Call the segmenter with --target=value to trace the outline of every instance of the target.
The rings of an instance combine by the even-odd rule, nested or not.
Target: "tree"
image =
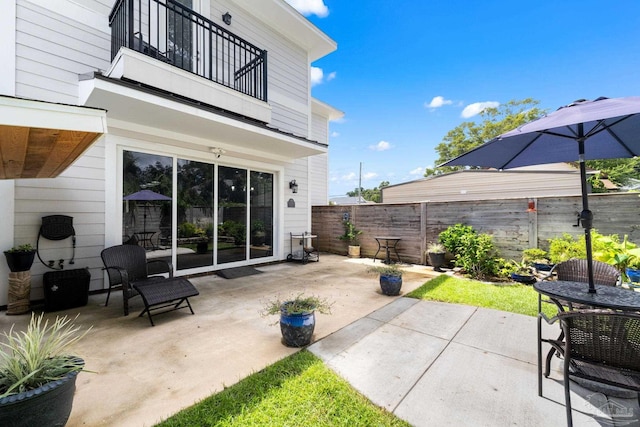
[[[385,187],[390,185],[388,181],[382,181],[379,186],[372,189],[368,189],[360,188],[360,194],[364,200],[372,201],[376,203],[379,203],[381,199],[381,189]],[[356,188],[352,191],[347,192],[347,196],[354,197],[358,197],[358,188]]]
[[[499,135],[542,116],[546,112],[537,107],[539,101],[529,98],[522,100],[513,100],[494,108],[487,108],[480,113],[482,123],[470,122],[464,122],[447,133],[443,140],[435,149],[439,156],[436,161],[436,165],[446,162],[494,138]],[[444,173],[464,169],[462,166],[449,166],[438,168],[426,168],[424,176],[438,175]],[[469,166],[473,169],[478,167]]]
[[[601,171],[599,175],[603,175],[618,186],[623,186],[629,183],[629,179],[640,179],[640,158],[629,158],[627,159],[617,159],[595,160],[587,161],[586,164],[589,168]]]

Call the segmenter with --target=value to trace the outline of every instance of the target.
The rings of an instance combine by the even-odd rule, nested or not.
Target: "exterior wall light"
[[[289,188],[291,189],[293,193],[297,193],[298,191],[298,183],[297,185],[296,180],[291,180],[289,184]]]
[[[228,12],[226,12],[223,16],[222,14],[222,19],[225,24],[230,25],[231,23],[232,15]]]

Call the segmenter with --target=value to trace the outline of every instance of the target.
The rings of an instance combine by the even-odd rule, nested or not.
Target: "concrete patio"
[[[84,325],[93,325],[93,329],[76,347],[76,353],[85,359],[87,372],[80,374],[69,426],[149,426],[296,351],[281,344],[279,327],[272,324],[278,320],[259,316],[263,303],[274,296],[286,297],[304,291],[335,300],[331,315],[318,314],[312,351],[371,400],[416,426],[447,425],[563,425],[565,417],[562,381],[557,362],[551,379],[545,380],[544,399],[537,396],[536,371],[536,331],[534,318],[486,309],[385,296],[380,293],[376,277],[365,272],[370,259],[351,260],[342,256],[322,254],[318,263],[285,263],[259,267],[262,274],[228,280],[215,276],[204,276],[191,279],[201,294],[192,299],[195,316],[184,310],[158,316],[153,328],[145,317],[122,316],[122,301],[117,292],[107,308],[103,306],[107,294],[92,295],[86,307],[46,315],[80,315],[78,321]],[[573,402],[575,425],[614,425],[606,413],[617,410],[619,425],[639,425],[637,400],[612,399],[574,386]],[[403,293],[416,288],[434,274],[429,267],[415,266],[405,270]],[[30,316],[0,316],[2,329],[7,329],[14,322],[25,326]],[[141,303],[134,299],[132,313],[141,308]]]

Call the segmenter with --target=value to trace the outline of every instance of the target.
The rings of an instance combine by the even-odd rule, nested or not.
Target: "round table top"
[[[597,307],[631,311],[640,311],[640,293],[619,287],[600,285],[595,285],[596,293],[588,293],[589,284],[581,282],[565,281],[555,280],[557,281],[542,281],[538,282],[533,285],[535,290],[540,293],[556,299]]]

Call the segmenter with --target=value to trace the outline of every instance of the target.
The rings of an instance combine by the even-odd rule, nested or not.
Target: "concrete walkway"
[[[555,358],[552,377],[543,381],[543,397],[537,397],[536,318],[488,309],[460,305],[401,298],[312,345],[309,349],[372,401],[415,426],[565,426],[564,390],[559,360]],[[575,426],[600,425],[640,425],[638,418],[640,411],[637,399],[617,399],[582,388],[572,383],[573,422]],[[557,334],[557,328],[545,327],[545,334]]]
[[[191,279],[201,294],[192,299],[195,316],[184,310],[157,316],[155,328],[146,319],[135,316],[142,304],[134,298],[130,316],[123,317],[121,294],[112,295],[110,305],[104,308],[106,294],[92,295],[86,307],[47,314],[47,318],[80,314],[77,323],[94,329],[77,345],[75,353],[85,359],[87,372],[79,374],[73,409],[68,426],[150,426],[298,350],[283,346],[276,318],[264,318],[259,315],[265,301],[276,296],[284,297],[304,292],[335,300],[331,315],[318,315],[312,351],[371,400],[416,426],[505,426],[509,425],[564,426],[565,415],[561,375],[554,369],[555,379],[545,379],[545,398],[537,397],[536,368],[536,331],[534,318],[467,306],[417,301],[409,298],[384,296],[380,292],[377,278],[365,272],[370,259],[351,260],[341,256],[321,254],[320,262],[307,264],[287,263],[258,267],[262,274],[228,280],[215,276],[204,276]],[[639,426],[637,401],[615,400],[574,387],[575,425],[613,425],[601,410],[618,409],[620,422],[632,420]],[[412,291],[434,275],[430,267],[414,266],[405,269],[402,293]],[[15,322],[18,329],[28,324],[29,315],[7,316],[1,315],[0,328],[5,331]],[[578,411],[601,416],[597,420]]]

